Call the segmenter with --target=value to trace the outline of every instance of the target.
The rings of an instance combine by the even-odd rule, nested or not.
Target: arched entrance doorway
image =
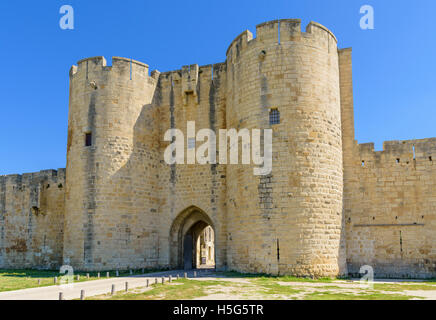
[[[215,235],[213,223],[206,213],[197,207],[190,207],[178,215],[171,226],[170,233],[170,263],[172,268],[183,269],[187,270],[199,268],[215,268]]]

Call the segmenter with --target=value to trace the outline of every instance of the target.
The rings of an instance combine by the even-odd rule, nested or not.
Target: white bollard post
[[[120,271],[116,270],[116,277],[119,277],[119,272]]]

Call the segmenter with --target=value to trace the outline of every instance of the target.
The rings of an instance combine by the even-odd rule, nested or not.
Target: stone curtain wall
[[[361,265],[371,265],[377,277],[412,277],[417,278],[436,277],[436,165],[434,161],[436,154],[436,138],[431,139],[385,142],[383,151],[374,151],[374,143],[354,145],[355,156],[350,164],[349,173],[346,180],[345,204],[344,208],[347,234],[347,258],[350,273],[357,274]]]
[[[59,169],[58,171],[48,170],[35,173],[28,173],[21,175],[0,176],[0,268],[34,268],[51,269],[59,267],[62,263],[65,183],[65,169]]]

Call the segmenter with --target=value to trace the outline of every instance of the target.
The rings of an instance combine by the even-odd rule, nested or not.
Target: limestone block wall
[[[62,263],[65,181],[65,169],[47,170],[35,173],[28,173],[21,175],[0,176],[0,268],[29,268],[52,269],[59,267]]]
[[[226,123],[228,128],[271,128],[273,132],[273,172],[266,176],[253,176],[253,166],[227,165],[227,185],[228,263],[230,268],[241,271],[299,275],[334,276],[345,273],[345,262],[344,247],[340,246],[342,234],[342,146],[338,55],[336,39],[332,33],[324,27],[313,22],[308,25],[305,32],[301,31],[300,20],[280,20],[267,22],[257,26],[255,39],[248,30],[234,40],[227,52],[227,104]],[[280,124],[269,126],[269,111],[272,107],[280,111]]]
[[[347,235],[347,260],[350,274],[357,274],[362,265],[371,265],[377,277],[403,277],[426,278],[436,276],[436,167],[434,160],[436,156],[436,138],[430,139],[384,142],[383,151],[374,151],[374,143],[354,145],[355,156],[349,164],[349,173],[345,179],[344,207]]]

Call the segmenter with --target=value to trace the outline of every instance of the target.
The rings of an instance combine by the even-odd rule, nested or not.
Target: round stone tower
[[[322,25],[312,22],[307,27],[306,32],[301,32],[301,21],[286,19],[258,24],[254,40],[250,31],[245,31],[233,41],[227,52],[227,87],[226,114],[227,128],[272,129],[272,171],[268,175],[254,176],[253,166],[241,165],[227,165],[228,241],[228,268],[250,272],[263,272],[275,274],[291,274],[301,276],[337,276],[346,272],[344,250],[341,246],[343,177],[339,72],[337,41],[334,35]]]
[[[153,169],[157,158],[158,130],[154,119],[156,115],[151,104],[157,81],[158,72],[148,75],[148,65],[129,59],[114,57],[110,67],[102,56],[80,60],[77,67],[73,66],[70,72],[70,89],[66,181],[66,210],[64,232],[64,264],[71,264],[75,269],[92,270],[149,266],[153,249],[156,245],[152,233],[148,229],[153,223],[153,212],[145,211],[153,208],[153,199],[157,181]]]

